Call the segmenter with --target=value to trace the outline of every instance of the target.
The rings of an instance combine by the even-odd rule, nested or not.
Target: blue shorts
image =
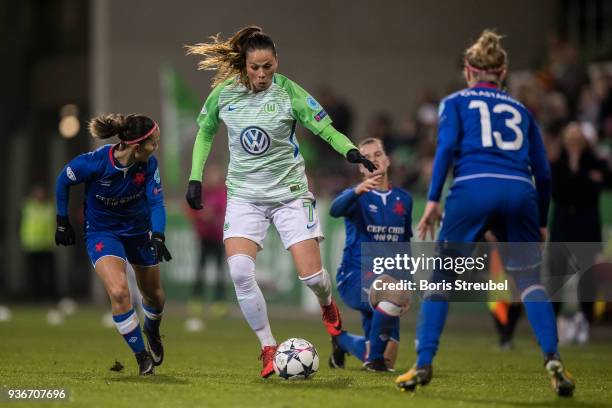
[[[156,260],[155,251],[149,245],[149,233],[132,236],[119,236],[109,232],[87,232],[85,238],[87,251],[91,261],[94,266],[99,259],[105,256],[114,256],[123,259],[133,265],[140,266],[153,266],[159,264]]]
[[[499,245],[502,259],[507,271],[512,273],[519,289],[540,283],[539,268],[541,259],[538,198],[535,188],[529,182],[491,178],[479,178],[457,183],[452,186],[446,201],[445,208],[438,240],[442,253],[449,250],[457,256],[468,256],[473,252],[474,244],[481,239],[487,230],[491,230],[500,242],[509,242],[510,244]],[[433,281],[437,282],[454,278],[456,275],[434,271]]]
[[[349,272],[342,275],[342,280],[336,284],[338,284],[337,289],[344,303],[352,309],[367,313],[372,313],[373,311],[368,300],[368,292],[369,286],[364,287],[361,277],[360,271],[352,271],[354,272]]]
[[[540,242],[538,197],[535,188],[527,182],[494,178],[479,178],[454,184],[451,188],[445,204],[445,208],[438,240],[439,242],[470,243],[479,241],[487,230],[491,230],[501,242]]]

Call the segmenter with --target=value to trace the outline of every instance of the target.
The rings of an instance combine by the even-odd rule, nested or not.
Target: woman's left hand
[[[421,240],[425,240],[429,232],[433,241],[435,237],[435,231],[439,222],[441,218],[442,212],[439,203],[434,201],[428,201],[423,215],[417,227],[418,235]]]
[[[163,233],[157,232],[153,232],[150,239],[149,243],[149,247],[155,252],[156,261],[158,262],[167,261],[171,261],[172,257],[169,251],[165,245],[165,237]]]
[[[361,164],[371,173],[378,169],[373,163],[364,156],[356,149],[351,149],[346,155],[346,159],[351,163],[357,164]]]

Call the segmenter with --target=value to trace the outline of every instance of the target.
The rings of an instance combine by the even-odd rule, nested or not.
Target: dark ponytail
[[[205,70],[218,70],[217,74],[213,77],[213,87],[232,77],[237,77],[242,84],[248,87],[248,80],[246,74],[246,54],[251,51],[259,49],[270,49],[276,57],[277,54],[275,45],[270,36],[264,33],[260,27],[256,26],[246,26],[235,33],[228,40],[224,40],[218,35],[209,38],[213,41],[209,43],[201,43],[186,47],[188,55],[194,54],[205,56],[198,64],[198,69]]]
[[[130,114],[126,116],[122,114],[108,114],[106,115],[101,115],[92,119],[89,123],[89,131],[94,138],[105,139],[116,136],[123,142],[128,142],[139,138],[151,131],[156,125],[154,121],[148,117],[141,114]]]

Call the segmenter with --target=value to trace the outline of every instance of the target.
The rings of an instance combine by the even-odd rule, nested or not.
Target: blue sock
[[[144,326],[146,330],[156,335],[159,335],[159,328],[161,321],[163,313],[163,308],[158,308],[146,305],[143,301],[142,305],[145,318]]]
[[[363,362],[365,361],[366,347],[366,340],[364,336],[360,336],[354,335],[345,331],[341,331],[343,332],[338,336],[336,338],[340,347],[346,352],[354,356]]]
[[[114,315],[113,319],[119,332],[124,338],[134,353],[140,352],[145,350],[145,347],[137,314],[135,312],[133,308],[129,311],[119,315]]]
[[[399,317],[389,315],[385,313],[377,308],[374,312],[372,321],[372,325],[369,338],[370,344],[370,349],[368,359],[368,361],[380,360],[384,358],[384,352],[392,330],[399,320]]]
[[[416,343],[417,359],[416,366],[421,367],[425,365],[431,365],[438,348],[439,341],[445,322],[448,311],[448,301],[442,300],[424,300],[421,305],[417,323],[416,333],[417,339]]]
[[[539,287],[528,291],[526,295],[523,295],[523,302],[528,319],[537,339],[539,345],[545,355],[558,354],[558,341],[555,315],[547,294],[543,287]]]

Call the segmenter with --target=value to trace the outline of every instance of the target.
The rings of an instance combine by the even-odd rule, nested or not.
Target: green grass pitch
[[[347,370],[328,369],[329,343],[322,325],[311,317],[307,319],[272,317],[272,325],[278,341],[293,337],[303,337],[314,343],[321,357],[321,368],[313,379],[305,381],[285,381],[276,377],[265,380],[259,378],[258,342],[240,317],[207,321],[206,331],[188,334],[183,328],[183,317],[176,313],[168,313],[161,328],[165,337],[166,359],[154,377],[138,378],[135,360],[116,331],[101,327],[101,311],[92,309],[80,310],[62,325],[51,327],[45,323],[45,309],[19,307],[13,309],[13,321],[0,324],[0,388],[70,388],[70,403],[39,403],[40,406],[165,407],[381,407],[538,407],[542,406],[595,408],[612,406],[612,344],[604,338],[611,333],[606,328],[591,345],[562,347],[563,358],[577,381],[577,391],[572,399],[558,399],[553,392],[534,341],[522,321],[516,349],[509,352],[496,351],[492,325],[487,316],[481,313],[478,318],[456,323],[451,315],[434,368],[434,378],[431,384],[413,394],[397,392],[392,384],[396,374],[379,374],[362,372],[360,362],[349,356]],[[413,364],[414,311],[403,325],[398,374]],[[116,359],[125,365],[123,372],[109,371]],[[350,318],[346,328],[357,330],[359,324]]]

